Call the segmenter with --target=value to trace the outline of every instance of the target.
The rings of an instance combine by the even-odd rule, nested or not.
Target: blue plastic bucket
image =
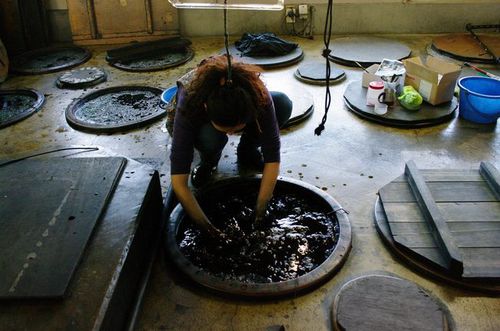
[[[161,100],[166,104],[170,103],[177,91],[177,86],[173,86],[163,91],[163,93],[161,95]]]
[[[495,123],[500,116],[500,80],[484,77],[471,76],[462,78],[458,81],[458,85],[460,88],[459,112],[461,117],[467,120],[478,123],[486,124],[491,123]]]

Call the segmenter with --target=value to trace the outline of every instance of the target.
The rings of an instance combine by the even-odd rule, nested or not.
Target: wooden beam
[[[431,229],[433,238],[435,239],[441,252],[447,263],[449,270],[461,276],[463,272],[463,262],[460,252],[450,231],[434,200],[430,191],[422,175],[413,161],[409,161],[406,165],[405,172],[409,184],[420,208]]]
[[[96,16],[94,4],[94,0],[88,0],[86,1],[87,7],[87,14],[88,16],[92,39],[97,39],[100,37],[98,31]]]
[[[153,18],[151,6],[151,0],[145,0],[145,11],[146,15],[147,31],[150,34],[154,33],[153,32]]]

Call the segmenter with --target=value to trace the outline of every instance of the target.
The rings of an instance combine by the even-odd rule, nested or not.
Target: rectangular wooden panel
[[[480,182],[431,182],[427,185],[436,203],[445,202],[495,202],[497,199],[489,188],[485,181]],[[394,182],[385,186],[379,190],[379,194],[384,202],[417,202],[411,191],[407,182]]]
[[[476,224],[484,222],[500,222],[500,203],[496,202],[476,202],[472,203],[438,203],[438,207],[443,216],[448,224],[456,222],[472,222]],[[397,222],[423,222],[423,216],[416,202],[404,203],[384,203],[384,209],[388,218],[392,223]]]
[[[396,235],[413,234],[430,234],[430,231],[426,223],[421,221],[417,221],[413,222],[390,222],[389,225],[392,233]]]
[[[101,0],[94,0],[94,5],[98,31],[104,38],[110,34],[130,33],[137,32],[143,32],[147,31],[148,25],[147,26],[146,0],[119,0],[115,1]]]
[[[144,41],[161,39],[167,36],[176,36],[179,32],[179,24],[177,12],[167,1],[157,0],[117,0],[113,1],[101,0],[68,0],[68,14],[72,32],[73,40],[76,44],[86,45],[91,44],[109,44],[127,43],[133,41]]]
[[[467,248],[469,249],[462,249],[464,261],[464,270],[463,277],[466,278],[470,277],[471,278],[499,278],[500,274],[500,267],[499,250],[496,248]]]
[[[431,232],[426,233],[428,234],[423,233],[411,234],[393,234],[394,240],[406,247],[413,248],[438,248],[433,237]]]
[[[426,182],[447,182],[456,181],[460,182],[471,181],[484,181],[483,177],[478,173],[477,169],[419,169]],[[406,176],[402,175],[391,182],[406,182]]]

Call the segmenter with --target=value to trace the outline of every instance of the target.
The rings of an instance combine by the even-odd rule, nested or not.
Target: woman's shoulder
[[[177,80],[177,83],[178,87],[185,87],[189,85],[193,79],[196,71],[196,69],[193,69],[191,70],[182,76]]]

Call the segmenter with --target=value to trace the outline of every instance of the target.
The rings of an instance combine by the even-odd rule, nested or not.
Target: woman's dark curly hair
[[[193,78],[187,88],[187,92],[185,106],[181,111],[186,111],[188,115],[194,117],[202,115],[205,110],[205,104],[209,119],[218,124],[224,126],[234,126],[258,118],[260,112],[269,102],[267,89],[260,78],[261,70],[258,66],[235,62],[232,62],[231,68],[232,74],[232,83],[226,84],[227,74],[227,59],[225,55],[221,55],[208,58],[202,62],[196,70]]]

